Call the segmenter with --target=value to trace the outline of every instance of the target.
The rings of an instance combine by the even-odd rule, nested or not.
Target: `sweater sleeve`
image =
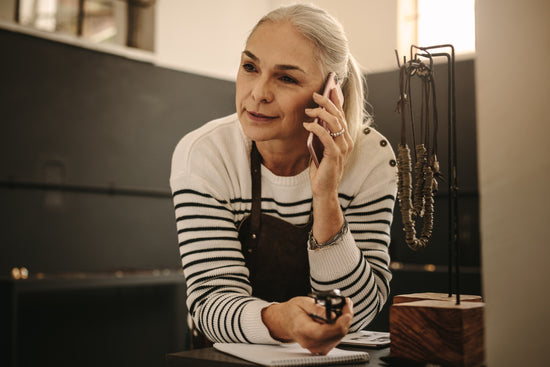
[[[191,149],[196,140],[184,138],[174,152],[170,182],[174,201],[180,255],[187,288],[187,306],[195,325],[209,339],[214,342],[275,343],[261,319],[261,310],[270,303],[251,296],[251,287],[248,279],[249,273],[241,249],[241,245],[238,239],[237,218],[233,204],[228,194],[228,168],[223,161],[216,156],[216,150],[203,141],[198,149]]]
[[[309,251],[312,287],[316,290],[329,290],[338,288],[344,296],[350,297],[354,305],[354,318],[350,331],[357,331],[367,326],[375,317],[383,307],[389,295],[389,284],[391,279],[389,250],[391,226],[396,195],[397,179],[394,154],[390,146],[371,143],[367,155],[358,158],[361,169],[352,171],[354,179],[360,179],[355,183],[359,188],[352,198],[340,197],[344,212],[345,217],[349,225],[349,230],[344,236],[340,244],[315,251]],[[374,133],[376,139],[384,139],[380,134]]]

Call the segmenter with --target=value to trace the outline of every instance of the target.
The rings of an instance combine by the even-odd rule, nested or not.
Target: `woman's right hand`
[[[282,303],[273,304],[262,310],[262,320],[269,330],[272,337],[282,342],[295,342],[299,344],[304,348],[309,350],[311,353],[325,355],[338,344],[343,337],[347,334],[353,318],[353,307],[350,299],[346,298],[346,304],[343,308],[342,313],[334,323],[330,324],[314,320],[309,314],[325,315],[325,309],[322,305],[316,304],[314,299],[309,297],[295,297],[286,302]]]

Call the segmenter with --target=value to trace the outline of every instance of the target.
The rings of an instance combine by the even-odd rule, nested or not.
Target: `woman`
[[[174,196],[181,258],[188,291],[187,306],[196,326],[210,341],[257,343],[297,342],[314,353],[327,354],[347,332],[364,328],[382,308],[388,296],[390,279],[388,246],[396,188],[396,173],[393,151],[385,139],[373,129],[364,125],[362,75],[350,53],[341,25],[321,9],[306,4],[278,8],[261,19],[250,34],[243,52],[236,82],[236,114],[210,122],[185,136],[175,149],[170,182]],[[322,315],[325,310],[306,295],[312,290],[321,291],[337,289],[348,299],[342,314],[333,324],[321,322],[311,315]],[[319,167],[312,163],[306,143],[309,133],[317,135],[325,147]],[[342,84],[343,98],[333,91],[328,98],[320,95],[329,72],[335,72]],[[312,120],[317,117],[327,122],[329,132]]]

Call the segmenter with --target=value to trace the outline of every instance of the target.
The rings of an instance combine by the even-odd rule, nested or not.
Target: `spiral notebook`
[[[369,359],[369,353],[361,351],[349,351],[336,348],[332,349],[327,355],[314,355],[306,349],[302,348],[298,343],[275,345],[252,344],[232,343],[215,343],[214,348],[222,352],[235,356],[239,358],[265,366],[320,366],[328,364],[341,364],[361,362],[367,362]]]

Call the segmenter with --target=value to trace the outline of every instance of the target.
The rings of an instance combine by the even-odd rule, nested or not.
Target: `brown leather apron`
[[[253,141],[251,153],[252,201],[251,214],[243,219],[238,226],[239,236],[247,267],[250,273],[249,278],[252,288],[252,295],[267,301],[282,302],[297,296],[304,296],[310,293],[310,279],[307,246],[308,233],[312,226],[311,215],[308,222],[301,226],[296,226],[281,219],[261,213],[261,157]],[[191,349],[211,346],[210,342],[195,328],[191,333]]]
[[[261,213],[261,157],[253,141],[251,153],[252,199],[251,214],[242,221],[239,227],[239,238],[248,269],[250,273],[249,279],[253,290],[253,296],[269,301],[282,302],[296,296],[306,296],[310,291],[310,280],[307,247],[308,233],[312,226],[311,219],[305,225],[296,226],[276,217]]]

